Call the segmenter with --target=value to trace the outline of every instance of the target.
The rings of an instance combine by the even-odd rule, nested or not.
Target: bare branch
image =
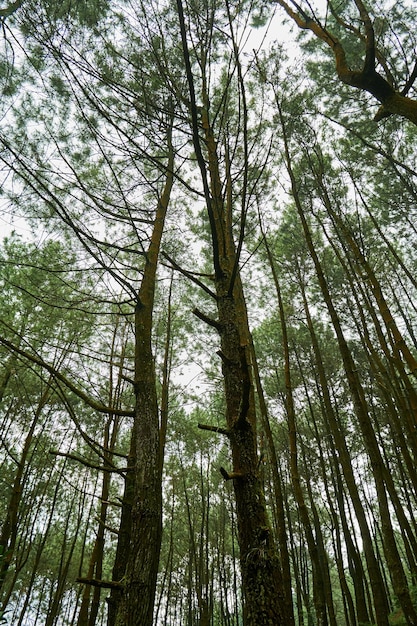
[[[227,472],[226,468],[220,467],[220,472],[225,480],[241,479],[246,475],[242,472],[237,471],[233,472]]]
[[[204,430],[224,435],[228,437],[230,436],[230,431],[221,427],[212,426],[210,425],[206,425],[198,423],[198,428]]]
[[[194,308],[192,312],[197,317],[204,322],[209,325],[216,329],[219,333],[222,331],[222,326],[218,321],[213,319],[202,312],[198,309]]]
[[[201,288],[209,295],[213,298],[218,299],[215,293],[201,281],[198,279],[194,273],[189,271],[182,268],[166,253],[162,251],[162,256],[170,263],[171,269],[175,269],[191,280]]]
[[[96,587],[112,589],[118,589],[123,590],[124,586],[123,582],[98,580],[90,578],[83,578],[79,577],[81,578],[76,578],[76,582]]]
[[[71,453],[65,453],[53,450],[49,450],[49,454],[66,458],[76,461],[89,468],[97,470],[104,472],[118,473],[122,475],[133,468],[125,468],[107,467],[94,464],[79,456]]]
[[[61,382],[71,391],[85,402],[88,406],[101,413],[132,417],[135,415],[134,411],[128,411],[106,406],[94,400],[72,382],[65,376],[51,365],[35,355],[27,352],[18,347],[3,337],[0,337],[0,343],[13,352],[48,371],[55,379]]]

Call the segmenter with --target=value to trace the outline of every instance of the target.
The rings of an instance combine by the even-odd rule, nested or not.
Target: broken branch
[[[192,312],[197,317],[207,324],[213,327],[220,333],[222,329],[222,327],[220,323],[212,318],[208,316],[195,307]]]
[[[123,589],[125,585],[121,582],[113,581],[108,581],[100,580],[89,578],[76,578],[76,582],[96,587],[114,589]]]
[[[230,472],[229,474],[225,468],[221,467],[220,468],[220,472],[225,480],[239,479],[243,478],[245,474],[242,472],[238,471]]]
[[[203,430],[207,430],[208,431],[213,432],[227,436],[230,436],[230,431],[227,429],[220,427],[212,426],[210,425],[206,425],[198,423],[198,428]]]

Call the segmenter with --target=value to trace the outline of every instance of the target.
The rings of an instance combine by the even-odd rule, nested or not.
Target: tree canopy
[[[415,6],[406,2],[218,2],[214,0],[53,2],[28,0],[0,5],[2,31],[0,153],[2,223],[6,229],[0,245],[1,310],[0,315],[0,622],[16,625],[139,626],[163,625],[242,626],[385,626],[417,624],[417,496],[416,171]]]

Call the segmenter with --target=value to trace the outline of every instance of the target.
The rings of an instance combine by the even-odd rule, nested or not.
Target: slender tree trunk
[[[325,302],[336,333],[340,351],[345,368],[347,379],[354,403],[355,411],[362,426],[363,433],[368,443],[372,445],[372,436],[366,419],[362,388],[355,372],[355,367],[336,312],[311,235],[298,192],[298,187],[291,164],[291,158],[286,137],[286,128],[279,103],[277,104],[284,136],[284,143],[288,172],[290,176],[293,195],[298,213],[303,229],[308,248],[316,269],[316,273]],[[352,471],[349,480],[351,495],[356,495],[352,500],[361,530],[364,550],[367,560],[374,602],[377,626],[388,626],[388,619],[389,609],[379,567],[374,552],[367,522],[360,499],[356,493],[355,478]],[[340,443],[336,443],[337,447],[346,447],[339,438]],[[376,462],[373,471],[378,471]],[[350,462],[346,467],[349,471]],[[373,445],[371,450],[375,451]]]
[[[102,479],[101,498],[101,502],[99,510],[99,525],[91,556],[87,577],[89,579],[101,580],[102,576],[104,549],[105,531],[111,480],[111,472],[105,472]],[[101,589],[98,585],[92,589],[93,596],[90,605],[91,586],[86,584],[84,590],[77,622],[77,626],[95,626],[100,604]],[[118,430],[118,418],[114,416],[109,416],[105,429],[105,433],[103,441],[104,457],[108,465],[112,463],[112,451],[114,447]],[[108,406],[114,406],[111,401]]]
[[[78,537],[79,532],[83,517],[84,507],[87,490],[84,488],[83,497],[79,504],[77,519],[77,523],[75,529],[69,529],[70,518],[72,511],[72,504],[69,508],[67,515],[63,540],[60,552],[61,554],[60,565],[56,585],[51,595],[47,616],[46,617],[45,626],[53,626],[56,622],[61,610],[68,574]],[[69,532],[74,530],[72,538],[67,551],[67,541]]]
[[[393,587],[404,613],[407,624],[411,626],[417,625],[417,614],[412,603],[404,570],[399,553],[391,520],[387,491],[389,491],[394,505],[398,501],[391,475],[385,466],[370,417],[363,389],[355,370],[352,357],[342,336],[341,330],[335,328],[338,335],[339,344],[355,406],[356,412],[372,467],[378,499],[384,549]],[[332,208],[330,199],[320,178],[320,188],[324,204],[328,212],[342,236],[342,240],[346,241],[355,258],[368,278],[370,286],[381,316],[385,324],[389,340],[392,345],[395,362],[398,368],[403,371],[402,354],[413,375],[417,375],[417,361],[411,353],[398,328],[384,296],[381,286],[374,272],[349,231],[340,218]],[[399,519],[404,518],[404,525],[408,525],[407,521],[401,512],[401,507],[397,507],[397,512]],[[329,312],[335,325],[337,325],[336,316],[328,303]]]
[[[366,623],[370,621],[366,604],[363,584],[364,574],[361,560],[351,539],[351,530],[348,525],[345,513],[343,495],[343,491],[339,468],[336,459],[340,458],[340,462],[342,466],[346,481],[350,487],[349,491],[352,499],[356,503],[355,511],[359,511],[360,506],[360,497],[357,489],[349,454],[343,435],[340,431],[334,412],[318,340],[314,327],[306,296],[303,282],[300,281],[301,290],[307,323],[311,338],[323,401],[324,407],[325,426],[331,436],[329,440],[331,446],[330,455],[334,462],[334,471],[332,475],[336,476],[334,484],[344,538],[347,550],[349,567],[355,591],[355,599],[358,623]],[[369,530],[366,526],[366,520],[363,510],[360,514],[361,524],[361,529],[371,542]],[[333,438],[338,448],[338,454],[333,445]],[[372,555],[367,556],[373,561]]]
[[[289,350],[287,326],[279,282],[275,273],[275,284],[278,300],[279,314],[281,327],[284,358],[285,406],[287,416],[290,457],[291,478],[293,489],[305,535],[308,549],[312,564],[313,596],[318,626],[328,626],[328,617],[326,607],[324,572],[320,560],[319,547],[311,525],[309,513],[304,496],[299,469],[297,439],[297,431],[290,365],[290,354]]]
[[[6,574],[14,555],[19,525],[19,509],[22,498],[24,486],[24,476],[26,469],[27,459],[33,442],[34,432],[44,408],[51,394],[51,389],[49,385],[50,380],[46,385],[46,389],[39,400],[33,419],[26,436],[13,482],[12,490],[1,530],[0,541],[0,592],[4,583]]]

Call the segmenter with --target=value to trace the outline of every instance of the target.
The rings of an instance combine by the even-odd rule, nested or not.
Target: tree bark
[[[174,151],[171,138],[172,128],[168,132],[168,148],[169,154],[166,172],[165,185],[159,200],[150,244],[147,252],[145,267],[135,311],[135,368],[134,389],[136,400],[133,433],[133,448],[134,468],[133,499],[131,511],[131,526],[129,550],[123,591],[118,609],[116,622],[117,626],[152,626],[162,532],[162,453],[155,369],[152,348],[152,326],[157,264],[166,214],[173,184]]]
[[[250,337],[243,289],[238,268],[239,259],[236,251],[232,227],[232,209],[230,188],[225,202],[223,195],[220,168],[215,137],[209,114],[210,105],[205,78],[205,68],[202,62],[202,108],[197,108],[194,80],[188,47],[184,13],[181,0],[177,0],[177,5],[183,52],[189,91],[193,142],[202,181],[211,236],[215,291],[221,350],[217,353],[221,356],[226,406],[226,421],[232,456],[233,468],[230,474],[223,469],[223,475],[233,477],[242,581],[243,609],[243,621],[245,626],[288,625],[285,610],[285,595],[279,558],[267,516],[264,496],[258,469],[259,461],[257,453],[256,428],[256,415],[250,345]],[[200,141],[200,128],[204,138]]]

